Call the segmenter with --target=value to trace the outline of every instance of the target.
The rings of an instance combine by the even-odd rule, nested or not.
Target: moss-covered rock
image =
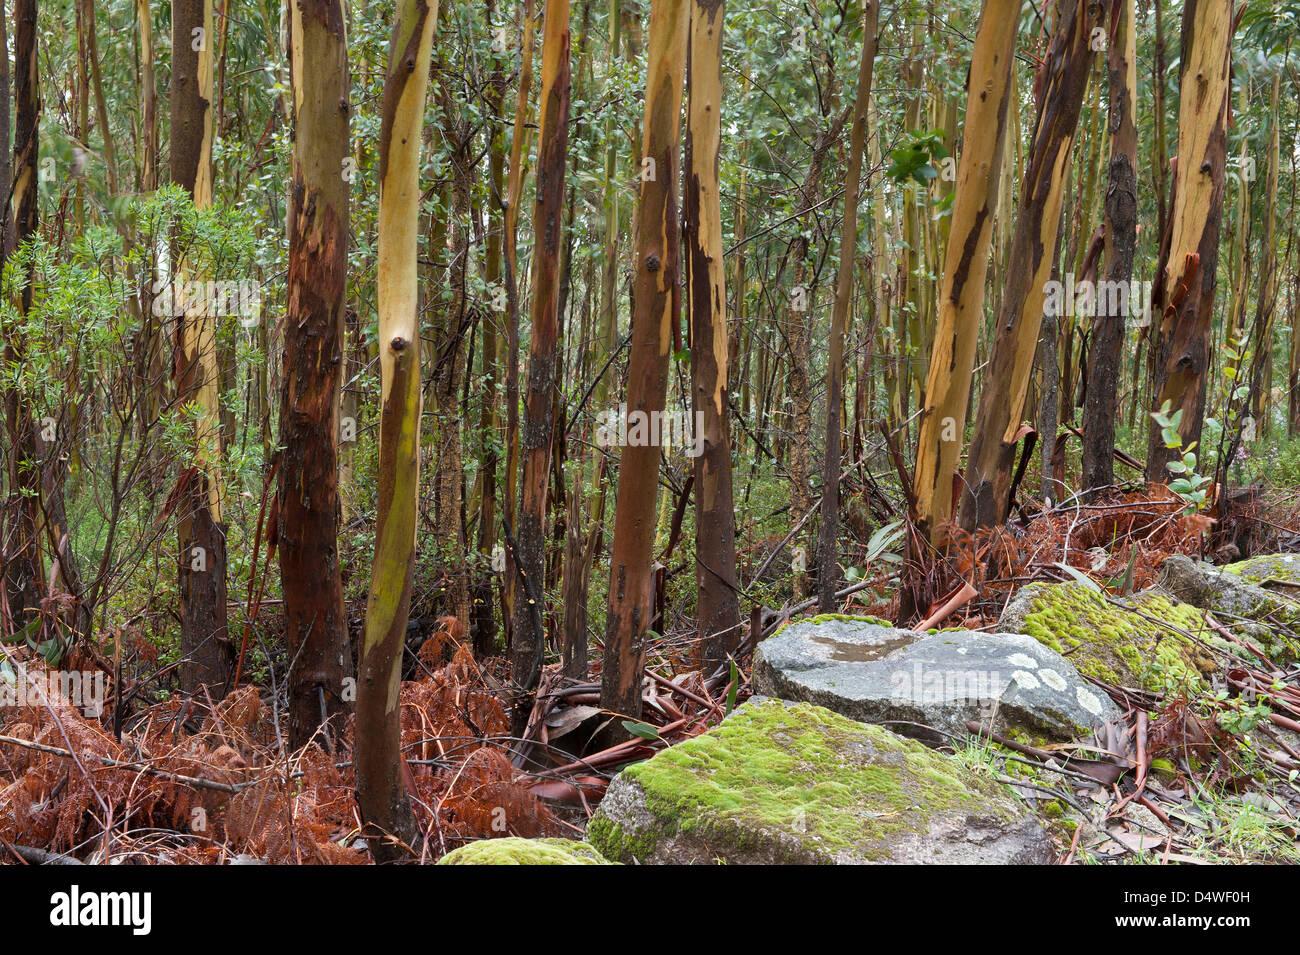
[[[439,861],[438,865],[612,865],[588,843],[558,838],[530,839],[509,837],[479,840],[468,844],[447,854]]]
[[[1162,565],[1159,581],[1160,588],[1180,601],[1211,611],[1221,624],[1245,639],[1246,643],[1259,648],[1275,665],[1286,665],[1300,661],[1300,589],[1284,586],[1294,578],[1300,582],[1300,559],[1288,560],[1292,555],[1268,555],[1218,568],[1182,555],[1172,555]],[[1259,662],[1239,643],[1219,639],[1215,642],[1229,653],[1246,658],[1248,662]]]
[[[1258,556],[1224,566],[1223,570],[1238,576],[1246,583],[1259,585],[1269,581],[1280,581],[1300,585],[1300,555],[1292,554],[1259,555]]]
[[[1204,678],[1218,670],[1215,656],[1187,635],[1212,636],[1203,610],[1174,601],[1166,594],[1153,590],[1143,591],[1118,606],[1100,592],[1079,583],[1030,584],[1020,590],[1005,610],[996,628],[1000,632],[1026,633],[1067,658],[1081,674],[1110,683],[1159,690],[1175,686],[1198,689]]]
[[[1005,787],[969,774],[958,762],[881,728],[857,723],[817,706],[756,699],[741,707],[718,727],[626,769],[613,783],[588,828],[588,839],[610,860],[647,863],[823,864],[828,863],[1026,863],[1047,861],[1052,856],[1051,842],[1040,825]]]

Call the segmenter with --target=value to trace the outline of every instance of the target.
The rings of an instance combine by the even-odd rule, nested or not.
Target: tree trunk
[[[4,576],[9,611],[15,629],[22,628],[39,609],[41,569],[38,524],[40,496],[40,469],[37,463],[36,434],[29,405],[17,389],[5,391],[5,423],[10,445]],[[39,87],[36,0],[15,0],[14,13],[14,83],[15,111],[13,177],[5,226],[4,259],[36,234],[38,223],[37,167],[39,144]],[[14,334],[4,342],[5,367],[19,366],[26,358],[26,342]],[[32,304],[32,272],[29,268],[18,305],[24,315]]]
[[[981,395],[965,477],[959,520],[964,529],[1003,523],[1008,513],[1012,464],[1037,345],[1061,213],[1063,182],[1092,61],[1090,9],[1088,0],[1061,0],[1051,41],[1043,67],[1047,71],[1035,132],[1023,178],[1021,205],[1007,266],[1007,287],[998,318],[985,387]]]
[[[787,390],[791,412],[788,416],[779,412],[773,416],[790,422],[783,433],[788,436],[790,452],[788,469],[791,485],[791,518],[798,523],[812,509],[811,374],[811,318],[815,290],[807,285],[809,240],[813,227],[809,220],[814,210],[828,152],[837,142],[849,115],[845,112],[829,120],[813,145],[808,169],[800,187],[800,205],[794,220],[797,233],[787,248],[786,261],[794,261],[793,283],[784,312],[784,333],[788,363],[788,378],[782,383]],[[809,587],[806,566],[807,548],[799,543],[796,548],[803,558],[795,568],[793,584],[795,600],[802,599]],[[778,398],[776,408],[782,408],[786,403]],[[810,527],[807,539],[816,542]]]
[[[1184,6],[1181,62],[1178,155],[1164,288],[1163,311],[1159,319],[1152,408],[1158,410],[1168,401],[1171,414],[1182,411],[1179,433],[1184,447],[1199,439],[1203,420],[1225,180],[1227,111],[1229,94],[1233,12],[1230,0],[1187,0]],[[1159,427],[1149,428],[1146,480],[1162,482],[1168,478],[1165,465],[1173,458],[1173,450],[1164,445]]]
[[[607,113],[604,131],[606,145],[603,174],[604,243],[601,275],[599,331],[596,369],[599,374],[602,366],[613,354],[618,344],[618,248],[620,212],[615,116],[612,110]],[[608,21],[610,33],[605,67],[607,77],[612,75],[621,33],[620,0],[610,0]],[[612,369],[605,372],[595,386],[593,402],[595,408],[605,411],[614,374]]]
[[[521,58],[510,153],[506,205],[504,212],[503,234],[508,316],[506,356],[506,440],[505,492],[503,503],[503,525],[513,530],[516,523],[516,495],[518,484],[519,349],[520,307],[518,296],[517,234],[522,193],[526,170],[529,110],[529,99],[532,86],[535,25],[534,0],[524,0],[519,11]],[[504,607],[503,618],[507,627],[507,645],[513,644],[513,618],[516,600],[517,577],[514,550],[510,547],[507,551],[503,587]]]
[[[179,591],[181,610],[181,687],[188,693],[205,684],[216,698],[224,695],[233,665],[233,650],[227,637],[226,537],[222,511],[220,411],[216,316],[200,305],[176,316],[176,375],[178,400],[195,403],[199,411],[195,429],[195,467],[184,479],[183,502],[179,524]],[[197,209],[207,209],[212,203],[213,0],[172,0],[171,181],[189,192]],[[183,282],[202,278],[182,257],[174,273]]]
[[[697,625],[701,641],[701,659],[706,670],[712,670],[737,648],[741,637],[735,546],[735,522],[729,430],[727,317],[721,203],[718,172],[721,137],[723,2],[719,0],[692,0],[689,57],[688,116],[685,149],[684,239],[692,357],[691,364],[696,446],[702,452],[693,459],[696,528]]]
[[[536,237],[531,280],[531,329],[527,390],[520,439],[523,467],[515,533],[514,559],[523,591],[516,591],[511,652],[512,677],[521,694],[514,707],[516,731],[522,731],[531,707],[532,693],[540,676],[544,649],[545,526],[554,426],[554,405],[559,373],[558,352],[561,247],[564,241],[563,228],[570,92],[570,32],[568,0],[548,0],[544,20],[536,203],[533,218]]]
[[[477,545],[481,567],[471,592],[473,644],[476,658],[482,660],[496,652],[496,625],[493,600],[492,554],[497,541],[498,435],[499,422],[497,389],[500,360],[497,311],[482,317],[482,397],[479,421],[480,440]],[[484,280],[490,296],[499,297],[502,267],[503,233],[501,217],[505,162],[504,133],[494,126],[489,145],[488,220],[484,266]],[[505,81],[500,60],[494,57],[492,77],[485,93],[494,118],[503,116]],[[491,30],[495,3],[490,0],[487,11],[488,26]]]
[[[839,479],[842,439],[841,408],[843,393],[844,341],[852,299],[857,245],[857,217],[874,62],[877,48],[878,0],[863,0],[862,26],[863,36],[845,182],[837,281],[832,316],[827,376],[827,399],[818,549],[818,596],[822,613],[833,613],[836,607],[835,593],[840,579],[838,559],[839,501]]]
[[[928,372],[925,412],[921,420],[914,484],[921,526],[932,542],[939,543],[943,527],[951,520],[953,480],[960,457],[979,332],[982,321],[989,253],[1001,190],[1001,171],[1010,101],[1012,64],[1022,0],[986,0],[974,45],[950,233],[946,251],[934,349]]]
[[[1257,355],[1263,361],[1259,378],[1255,383],[1251,412],[1257,423],[1257,435],[1261,440],[1267,436],[1271,420],[1271,410],[1274,329],[1277,310],[1276,301],[1280,288],[1276,241],[1277,200],[1279,181],[1280,151],[1280,119],[1279,110],[1281,73],[1274,72],[1270,93],[1269,125],[1270,129],[1269,150],[1264,199],[1265,218],[1261,246],[1261,260],[1258,301],[1264,304],[1257,312],[1262,326],[1257,337],[1258,347]],[[1250,186],[1243,175],[1242,188],[1247,193]]]
[[[653,0],[651,9],[640,189],[634,250],[635,288],[626,403],[628,414],[662,415],[665,405],[670,351],[679,314],[680,240],[676,191],[681,107],[690,9],[688,0]],[[648,440],[622,448],[618,478],[600,705],[608,711],[635,719],[641,714],[640,680],[644,642],[652,611],[652,554],[661,446]]]
[[[374,559],[362,647],[359,654],[355,729],[357,800],[372,854],[381,863],[406,855],[419,836],[404,786],[404,766],[400,750],[400,701],[401,655],[409,614],[414,565],[418,491],[421,397],[417,259],[419,236],[421,126],[423,119],[437,9],[421,0],[401,0],[396,13],[384,91],[379,152],[378,293],[381,402],[377,516]]]
[[[340,506],[338,486],[339,413],[347,268],[349,183],[343,174],[349,151],[349,75],[342,0],[323,0],[315,5],[290,4],[289,56],[294,121],[293,170],[289,214],[289,261],[279,434],[278,539],[288,652],[291,662],[288,678],[290,746],[296,749],[306,744],[321,723],[344,711],[343,682],[352,674],[338,548]]]
[[[470,605],[468,571],[466,560],[467,540],[463,517],[463,452],[461,392],[466,373],[467,341],[472,321],[467,280],[469,275],[471,194],[473,186],[470,126],[461,113],[447,82],[441,85],[443,136],[449,150],[450,227],[435,228],[429,257],[447,256],[450,264],[445,277],[451,296],[448,307],[433,309],[433,333],[434,355],[431,387],[436,425],[435,462],[435,516],[441,542],[440,557],[447,588],[446,610],[459,621],[458,633],[469,633]],[[430,289],[429,300],[436,300],[441,289]],[[451,239],[449,247],[445,239],[449,231]]]
[[[1105,209],[1106,278],[1112,289],[1128,287],[1132,277],[1137,234],[1137,202],[1135,101],[1136,81],[1136,37],[1134,0],[1115,0],[1115,30],[1107,51],[1109,86],[1109,129],[1111,141]],[[1093,321],[1085,403],[1082,460],[1082,483],[1086,501],[1094,500],[1098,491],[1114,484],[1113,458],[1118,387],[1127,316],[1123,311],[1119,294],[1097,298],[1097,311]],[[1131,315],[1146,305],[1125,294]]]

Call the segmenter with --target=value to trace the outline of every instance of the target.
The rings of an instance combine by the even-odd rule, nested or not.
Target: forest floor
[[[114,687],[102,714],[86,713],[50,684],[0,721],[0,855],[5,861],[224,864],[234,862],[361,864],[369,862],[353,795],[350,727],[294,753],[284,747],[281,689],[273,680],[267,686],[243,685],[217,704],[174,697],[142,706],[133,686]],[[1098,684],[1118,703],[1124,718],[1090,739],[1045,748],[987,734],[954,741],[946,750],[974,771],[1008,783],[1041,815],[1065,862],[1300,862],[1300,669],[1232,670],[1195,697]],[[564,678],[555,663],[545,669],[523,741],[512,737],[505,661],[494,658],[480,666],[445,618],[414,654],[401,695],[407,785],[426,838],[420,859],[428,863],[473,840],[507,835],[581,837],[588,819],[618,769],[706,731],[749,696],[748,670],[756,638],[769,635],[791,618],[788,608],[762,613],[763,627],[741,649],[737,664],[706,675],[692,664],[693,633],[665,633],[648,649],[641,721],[627,723],[629,741],[594,752],[591,741],[611,717],[599,708],[599,656],[585,682]],[[1181,502],[1156,489],[1099,506],[1032,515],[1025,529],[957,540],[947,566],[929,568],[932,608],[950,606],[932,626],[989,628],[1014,592],[1029,582],[1088,579],[1118,595],[1150,585],[1164,558],[1178,552],[1200,557],[1208,519],[1182,513]],[[1295,495],[1255,500],[1236,520],[1262,537],[1256,551],[1288,550],[1300,537]],[[895,618],[899,600],[890,565],[845,597],[841,611]],[[6,648],[7,661],[22,666],[40,687],[41,661],[22,648]],[[1259,700],[1240,692],[1243,680],[1269,686]]]

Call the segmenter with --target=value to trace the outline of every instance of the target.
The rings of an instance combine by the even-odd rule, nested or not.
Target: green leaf
[[[867,544],[866,551],[866,560],[870,562],[878,558],[903,536],[904,531],[903,522],[900,520],[892,522],[877,529],[872,535]]]
[[[1100,592],[1101,588],[1093,579],[1083,572],[1074,567],[1062,562],[1058,562],[1054,565],[1067,573],[1079,583],[1095,591]]]
[[[622,725],[626,731],[633,735],[646,740],[659,740],[660,736],[658,730],[653,726],[628,720],[622,720]]]
[[[937,170],[932,166],[927,163],[917,167],[912,173],[913,178],[919,183],[924,185],[929,181],[937,178],[938,174]]]
[[[6,638],[0,638],[0,642],[15,644],[26,641],[30,642],[30,639],[38,632],[40,625],[40,619],[33,619],[21,628],[17,630],[10,636]]]

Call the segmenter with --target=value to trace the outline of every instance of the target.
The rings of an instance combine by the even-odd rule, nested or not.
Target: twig
[[[71,865],[76,866],[85,865],[81,861],[71,856],[34,847],[25,846],[6,842],[5,848],[10,852],[27,863],[35,865]]]

